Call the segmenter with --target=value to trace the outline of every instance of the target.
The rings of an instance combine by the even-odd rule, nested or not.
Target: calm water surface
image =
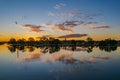
[[[111,49],[100,50],[99,47],[95,47],[91,49],[92,48],[80,47],[41,47],[35,48],[37,47],[29,46],[15,47],[4,44],[5,45],[0,45],[0,80],[93,80],[120,80],[120,47],[117,47],[116,50],[112,49],[115,51],[109,50]]]

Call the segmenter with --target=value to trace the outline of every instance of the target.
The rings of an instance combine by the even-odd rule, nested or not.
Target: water
[[[113,47],[109,48],[103,47],[102,48],[96,47],[73,47],[65,46],[67,47],[54,46],[48,47],[44,46],[36,48],[37,47],[29,46],[24,46],[18,47],[14,46],[10,46],[6,44],[2,45],[0,45],[0,80],[93,80],[120,80],[120,47]]]

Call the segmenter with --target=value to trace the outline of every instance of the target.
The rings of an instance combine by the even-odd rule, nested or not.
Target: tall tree
[[[30,37],[28,38],[28,42],[34,42],[35,41],[34,38]]]
[[[9,42],[11,44],[15,44],[16,43],[16,39],[15,38],[11,38]]]
[[[88,37],[87,40],[89,42],[94,40],[90,37]]]

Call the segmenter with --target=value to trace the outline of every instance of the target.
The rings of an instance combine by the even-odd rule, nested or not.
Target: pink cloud
[[[68,35],[60,36],[57,38],[78,38],[87,36],[87,34],[70,34]]]
[[[100,26],[96,27],[91,27],[91,29],[108,29],[112,27],[109,26]]]
[[[25,28],[31,28],[29,29],[34,32],[38,32],[45,31],[40,29],[40,28],[44,26],[38,26],[30,24],[27,24],[22,26]]]
[[[31,54],[31,55],[20,58],[17,59],[17,61],[22,61],[20,60],[27,61],[31,61],[40,59],[40,53],[33,53],[35,54]]]
[[[62,24],[66,25],[64,26],[71,27],[71,28],[77,26],[79,24],[77,24],[73,21],[67,21]]]
[[[73,33],[73,31],[71,29],[65,28],[63,24],[56,24],[54,28],[55,29],[60,31],[69,32]]]
[[[46,62],[47,61],[53,62],[57,61],[61,61],[67,58],[70,58],[73,54],[73,52],[69,52],[67,53],[62,53],[58,54],[54,53],[46,56],[42,56],[41,59],[41,60]]]

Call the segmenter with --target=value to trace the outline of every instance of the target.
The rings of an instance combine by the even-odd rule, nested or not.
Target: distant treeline
[[[94,47],[98,48],[103,51],[109,52],[117,50],[117,47],[119,46],[115,45],[109,45],[111,46],[107,45],[108,46],[99,45],[95,46],[97,45],[83,45],[69,44],[46,44],[48,45],[44,44],[35,44],[37,45],[33,44],[35,45],[31,44],[33,45],[26,43],[26,45],[24,44],[12,44],[8,45],[8,51],[9,49],[11,53],[12,51],[12,53],[18,51],[22,51],[23,52],[27,50],[30,52],[33,52],[36,48],[41,50],[40,51],[40,52],[45,53],[49,52],[50,54],[56,52],[60,51],[60,49],[62,49],[70,51],[88,51],[86,52],[91,53],[92,52]]]
[[[0,45],[4,44],[4,42],[0,42]]]
[[[84,46],[88,46],[92,45],[97,46],[113,46],[118,45],[116,46],[120,45],[120,41],[117,41],[113,39],[109,38],[104,40],[99,41],[95,41],[91,38],[89,37],[85,40],[87,41],[81,40],[65,40],[67,39],[63,40],[56,39],[52,37],[46,38],[48,37],[42,37],[38,40],[33,39],[35,38],[30,37],[30,38],[27,39],[29,40],[24,39],[24,38],[17,40],[15,38],[11,38],[8,43],[8,44],[19,45],[24,45],[29,46],[29,45],[33,46],[36,45],[34,46],[39,45],[76,45],[80,46],[78,45]]]

